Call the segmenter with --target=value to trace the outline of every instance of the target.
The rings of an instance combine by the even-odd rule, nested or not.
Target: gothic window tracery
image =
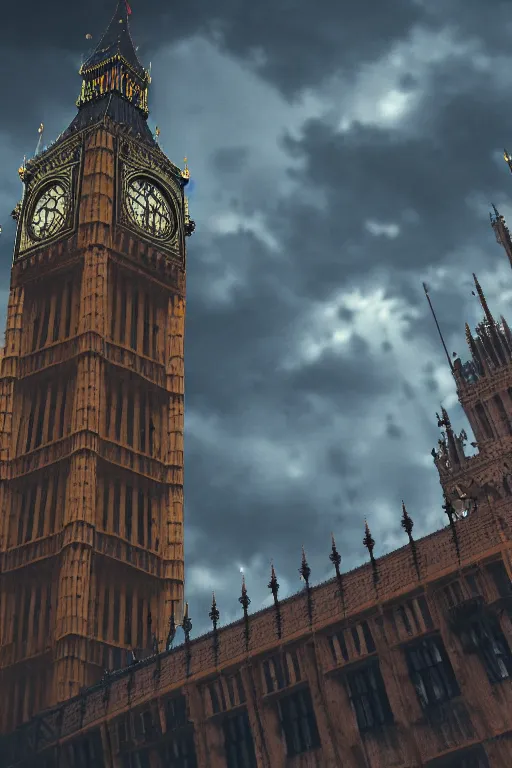
[[[447,655],[441,639],[436,637],[431,637],[406,648],[406,655],[411,679],[416,690],[418,698],[423,709],[437,706],[442,703],[453,698],[459,694],[459,690],[453,669]]]
[[[171,234],[175,225],[175,218],[171,208],[163,193],[151,180],[141,177],[132,180],[128,185],[126,199],[126,206],[128,214],[133,224],[142,231],[157,239],[167,239]]]
[[[30,219],[30,229],[32,237],[36,240],[41,241],[54,236],[65,226],[70,206],[70,199],[68,189],[63,183],[57,182],[48,187],[39,195],[34,206]]]

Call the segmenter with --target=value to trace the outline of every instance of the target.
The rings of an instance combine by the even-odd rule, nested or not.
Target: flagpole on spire
[[[44,125],[45,124],[41,123],[38,129],[39,139],[38,137],[38,142],[36,148],[35,155],[37,156],[39,153],[41,147],[44,130]]]
[[[454,368],[443,337],[432,303],[429,294],[428,288],[425,282],[423,282],[423,286],[426,297],[433,317],[437,328],[442,345],[444,349],[449,366],[452,373],[454,372]]]

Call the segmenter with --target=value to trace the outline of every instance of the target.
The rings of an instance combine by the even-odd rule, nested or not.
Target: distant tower
[[[129,647],[142,654],[152,647],[153,633],[163,648],[173,602],[177,620],[181,617],[183,593],[183,484],[185,237],[193,229],[183,195],[188,176],[166,158],[147,127],[149,74],[140,64],[131,38],[125,1],[119,0],[115,14],[97,48],[80,70],[83,80],[76,118],[58,141],[19,170],[25,186],[23,200],[12,213],[18,221],[4,349],[0,358],[0,559],[0,687],[5,706],[0,708],[0,728],[7,731],[39,711],[99,680],[105,670],[124,666]]]
[[[456,383],[459,400],[471,426],[476,440],[476,454],[468,457],[465,450],[466,434],[455,435],[445,409],[439,417],[439,425],[443,430],[443,436],[433,454],[444,492],[459,513],[470,512],[479,502],[509,500],[512,495],[512,333],[506,320],[502,316],[498,322],[492,315],[477,277],[473,275],[476,295],[480,302],[484,317],[477,327],[474,335],[466,324],[466,338],[470,355],[469,361],[464,363],[458,358],[453,361],[453,373]],[[499,244],[503,246],[512,266],[512,246],[509,232],[504,219],[493,205],[491,224]]]

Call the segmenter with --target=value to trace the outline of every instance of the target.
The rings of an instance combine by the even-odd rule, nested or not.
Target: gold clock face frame
[[[167,241],[175,234],[177,223],[175,211],[167,196],[159,186],[150,178],[142,176],[134,176],[127,184],[125,199],[125,206],[128,218],[136,228],[153,239],[160,241]]]
[[[63,181],[57,180],[48,185],[39,192],[31,209],[29,220],[29,230],[31,238],[37,242],[48,240],[54,237],[67,227],[71,203],[69,188]]]

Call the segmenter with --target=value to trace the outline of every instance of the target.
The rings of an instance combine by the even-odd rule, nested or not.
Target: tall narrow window
[[[65,338],[69,338],[71,334],[72,308],[73,290],[73,286],[71,280],[67,284],[66,307],[65,337]]]
[[[45,638],[45,642],[48,646],[49,642],[51,621],[52,601],[51,585],[47,583],[46,589],[45,612],[43,638]]]
[[[380,670],[378,662],[371,662],[356,670],[347,673],[347,686],[350,699],[357,721],[360,732],[368,731],[393,721],[393,716],[389,701]]]
[[[48,387],[44,386],[39,390],[38,407],[38,414],[36,430],[34,444],[34,448],[38,448],[41,444],[43,439],[43,429],[45,409],[46,404],[47,388]]]
[[[38,341],[40,325],[40,319],[38,314],[34,320],[32,338],[32,344],[31,351],[35,351],[38,345]]]
[[[25,542],[32,540],[35,511],[37,492],[36,486],[32,485],[30,492],[28,508],[27,520],[27,524],[25,534]]]
[[[153,315],[152,338],[152,357],[157,360],[159,359],[158,340],[159,331],[158,320],[158,311],[156,303],[153,307]]]
[[[142,650],[144,641],[143,637],[144,627],[144,602],[143,598],[138,598],[137,617],[137,648]]]
[[[12,639],[14,644],[16,645],[18,641],[19,623],[19,593],[15,595],[14,601],[13,622],[13,634]]]
[[[17,537],[17,545],[21,545],[23,541],[23,537],[24,521],[26,513],[27,493],[25,489],[22,494],[21,501],[19,509],[18,524]]]
[[[110,384],[107,387],[105,409],[106,407],[105,420],[105,433],[107,438],[110,438],[111,422],[112,396],[112,390]]]
[[[144,295],[144,309],[143,338],[143,355],[148,357],[150,353],[150,309],[149,296],[146,292]]]
[[[121,344],[125,343],[126,324],[127,306],[127,293],[126,284],[123,278],[121,282],[121,305],[120,320],[119,339]]]
[[[138,291],[135,289],[132,294],[132,305],[131,328],[130,345],[133,350],[137,350],[138,314],[139,309],[138,305],[139,299]]]
[[[51,390],[49,410],[48,425],[48,430],[47,441],[50,441],[54,439],[55,425],[55,420],[57,400],[58,388],[58,383],[56,380],[51,386]]]
[[[133,446],[134,438],[134,395],[132,389],[130,388],[127,398],[127,441],[128,445]]]
[[[124,641],[127,646],[130,646],[132,643],[132,610],[133,596],[131,590],[128,589],[126,592],[125,601],[125,633]]]
[[[152,499],[150,494],[148,494],[147,507],[147,538],[146,545],[148,549],[151,549],[153,545],[152,538]]]
[[[126,486],[126,495],[125,518],[125,535],[128,540],[131,541],[132,537],[133,506],[133,488],[130,486]]]
[[[117,270],[112,270],[112,279],[113,283],[112,292],[112,304],[111,327],[111,337],[112,341],[117,341],[115,332],[116,328],[117,301],[117,281],[118,283],[117,274]]]
[[[113,532],[118,535],[120,531],[120,496],[121,492],[120,481],[116,479],[114,486],[114,494],[113,517]]]
[[[288,756],[297,755],[320,746],[320,741],[311,696],[308,689],[302,689],[281,699],[278,704],[281,720],[286,742]]]
[[[257,764],[254,746],[247,710],[226,718],[223,728],[227,763],[227,768],[257,768]]]
[[[99,631],[99,622],[100,600],[100,587],[97,583],[95,599],[94,620],[94,633],[95,637],[98,637]]]
[[[501,419],[503,423],[505,432],[510,435],[512,432],[512,426],[511,421],[507,413],[501,397],[498,393],[493,399]]]
[[[121,431],[123,408],[123,386],[121,381],[118,386],[116,407],[115,430],[115,439],[120,442],[121,439]]]
[[[60,475],[58,469],[53,480],[53,488],[50,511],[49,530],[50,533],[54,533],[56,526],[56,516],[57,506],[59,502],[59,483]]]
[[[33,635],[37,641],[39,637],[39,626],[41,610],[41,594],[42,590],[40,584],[36,588],[35,595],[33,617]]]
[[[45,475],[42,485],[41,498],[40,503],[38,520],[37,537],[40,538],[44,535],[44,525],[47,502],[48,497],[49,483],[49,479],[47,475]]]
[[[109,483],[107,477],[104,478],[103,499],[103,530],[106,531],[108,530],[108,523],[109,501]]]
[[[119,633],[120,611],[120,591],[116,588],[114,591],[113,616],[113,638],[114,642],[119,642]]]
[[[32,437],[33,433],[34,421],[34,411],[32,406],[29,417],[28,421],[27,434],[26,447],[25,452],[28,453],[31,449]]]
[[[505,566],[502,560],[489,565],[487,568],[491,575],[497,590],[500,597],[509,597],[512,593],[512,583]]]
[[[496,683],[512,677],[512,658],[509,646],[497,620],[492,618],[479,620],[471,621],[469,628],[467,629],[472,647],[476,650],[484,666],[490,682]]]
[[[441,639],[437,637],[431,637],[406,648],[406,654],[411,680],[414,686],[421,705],[424,709],[438,705],[459,695],[459,690],[455,676]]]
[[[53,326],[52,337],[52,341],[54,342],[58,341],[60,334],[61,314],[62,296],[61,292],[62,290],[62,286],[61,289],[56,297],[55,305],[55,312]]]
[[[144,546],[144,514],[145,500],[143,491],[139,490],[138,495],[137,524],[138,543],[140,546]]]
[[[26,642],[28,638],[28,634],[30,613],[30,607],[31,593],[30,586],[26,585],[24,592],[23,610],[22,625],[22,636],[21,638],[22,642]]]
[[[67,386],[66,381],[62,381],[62,396],[60,412],[59,421],[59,430],[57,436],[59,439],[63,437],[65,433],[69,430],[66,425],[66,413],[67,391]]]
[[[48,335],[50,315],[51,301],[47,300],[45,303],[45,308],[42,325],[41,332],[41,336],[39,345],[41,348],[45,346],[47,339]]]
[[[475,407],[476,412],[481,425],[487,438],[492,438],[493,435],[490,423],[488,419],[486,411],[482,403],[477,403]]]
[[[109,588],[110,587],[106,586],[104,594],[103,616],[102,627],[102,635],[103,639],[108,640],[109,617],[110,609],[110,593]]]
[[[139,425],[139,450],[144,453],[146,452],[146,432],[147,406],[146,395],[144,391],[140,391]]]
[[[152,399],[149,395],[148,399],[149,421],[149,453],[152,457],[154,454],[154,436],[155,428],[154,423],[152,417],[153,408],[152,407]]]

